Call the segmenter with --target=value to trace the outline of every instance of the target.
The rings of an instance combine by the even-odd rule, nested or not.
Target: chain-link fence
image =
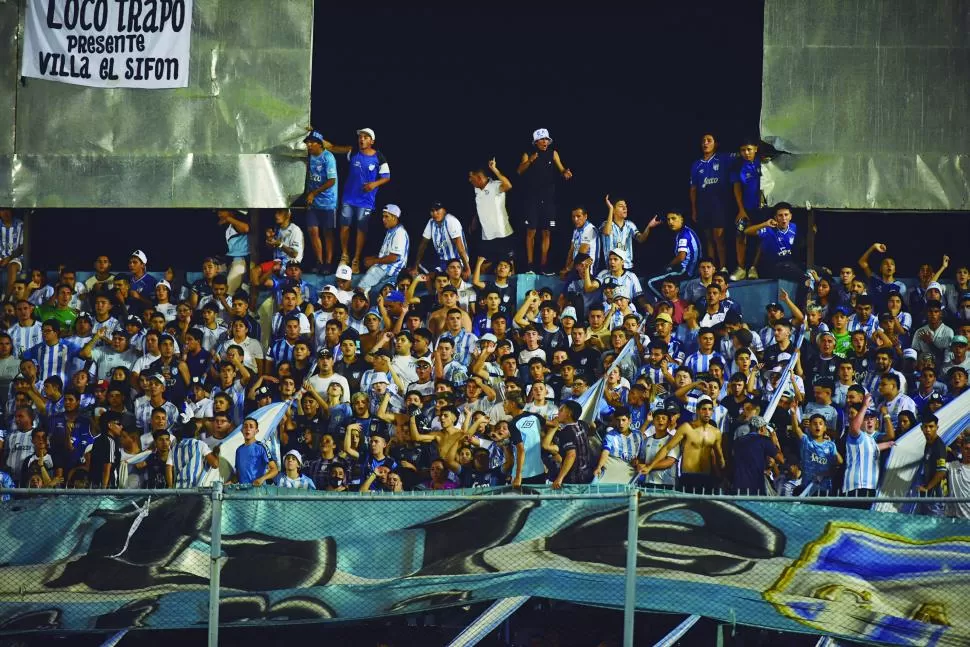
[[[203,491],[12,491],[0,518],[0,634],[38,630],[103,631],[122,629],[209,628],[211,644],[217,644],[218,627],[273,625],[378,618],[500,601],[489,613],[499,621],[528,596],[625,610],[626,638],[632,645],[633,611],[671,612],[791,632],[824,634],[879,643],[970,644],[970,614],[963,603],[970,593],[970,521],[858,510],[859,501],[697,495],[604,486],[518,492],[502,488],[474,492],[385,495],[310,492],[271,487],[223,490],[219,487]],[[496,626],[485,615],[477,632]]]

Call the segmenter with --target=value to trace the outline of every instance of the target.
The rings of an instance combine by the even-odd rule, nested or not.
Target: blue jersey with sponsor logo
[[[731,192],[729,160],[716,153],[707,160],[699,159],[692,164],[690,175],[690,186],[696,189],[697,207],[699,211],[712,212],[710,211],[724,212],[729,210]]]
[[[355,150],[348,153],[348,160],[350,164],[344,191],[343,203],[350,206],[361,208],[373,209],[375,205],[377,189],[367,192],[363,191],[363,185],[384,178],[390,177],[389,163],[378,150],[371,156]]]
[[[754,217],[761,204],[761,189],[760,185],[761,175],[761,165],[758,160],[750,161],[741,160],[731,176],[732,192],[734,184],[740,184],[742,193],[742,203],[749,217]]]
[[[789,260],[792,256],[795,243],[797,230],[795,223],[789,223],[788,228],[783,231],[773,227],[765,227],[758,232],[761,243],[762,252],[775,261],[782,260]]]
[[[313,202],[313,208],[329,210],[336,210],[338,190],[337,183],[337,168],[335,159],[331,151],[325,150],[320,155],[308,157],[307,191],[314,191],[331,179],[335,180],[331,187],[317,194]]]

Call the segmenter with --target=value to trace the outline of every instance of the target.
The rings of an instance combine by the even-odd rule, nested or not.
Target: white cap
[[[172,290],[171,285],[167,280],[163,279],[156,283],[156,287],[158,286],[162,286],[166,287],[170,292]]]
[[[147,264],[147,255],[141,250],[134,250],[130,255],[130,257],[138,258],[142,263]]]
[[[628,263],[630,260],[626,250],[620,247],[616,247],[609,250],[609,254],[617,255],[624,263]]]
[[[942,295],[945,291],[943,287],[939,282],[934,281],[929,284],[924,292],[930,289],[937,289]]]
[[[376,140],[376,136],[374,130],[370,128],[364,128],[357,130],[357,134],[365,134],[369,135],[372,139]]]
[[[351,280],[353,275],[352,270],[350,266],[345,264],[339,264],[336,270],[335,275],[337,279],[347,280]]]
[[[371,379],[371,384],[384,383],[389,384],[389,380],[385,374],[381,372],[377,372],[375,376]]]
[[[479,342],[488,342],[497,343],[497,337],[492,333],[485,333],[479,338]]]
[[[566,317],[573,319],[575,322],[577,319],[577,314],[575,308],[572,306],[568,306],[563,309],[559,319],[568,318]]]
[[[329,285],[323,285],[320,291],[321,294],[326,293],[333,294],[331,295],[337,296],[339,293],[338,289],[335,286],[327,284]]]
[[[302,456],[300,452],[295,449],[290,449],[284,456],[284,464],[286,457],[292,456],[296,459],[299,466],[302,467],[303,463]]]
[[[400,219],[402,212],[401,208],[395,204],[389,204],[384,207],[384,212],[389,213]]]
[[[533,136],[533,141],[534,143],[542,139],[548,139],[552,142],[552,138],[548,130],[549,129],[541,128],[534,131]]]

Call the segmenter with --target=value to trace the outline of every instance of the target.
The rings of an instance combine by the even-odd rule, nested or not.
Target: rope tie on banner
[[[151,498],[150,496],[143,506],[139,507],[135,502],[132,502],[132,506],[139,512],[133,521],[128,533],[123,547],[119,553],[109,556],[112,558],[117,558],[123,555],[129,546],[130,540],[145,518],[148,517]]]

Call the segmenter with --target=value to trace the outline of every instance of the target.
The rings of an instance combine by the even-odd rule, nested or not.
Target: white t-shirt
[[[501,182],[497,180],[492,180],[482,189],[475,188],[476,209],[482,228],[482,239],[489,240],[510,236],[513,232],[506,207],[506,194],[500,190]]]
[[[970,465],[966,465],[959,461],[951,461],[947,463],[947,479],[951,495],[955,498],[970,498]],[[948,505],[948,514],[957,518],[970,519],[970,503],[962,502],[953,502]]]
[[[349,384],[345,377],[334,372],[331,376],[325,378],[319,375],[314,375],[307,379],[308,381],[318,393],[325,396],[329,387],[332,382],[337,382],[343,387],[342,402],[350,402],[350,394]]]

